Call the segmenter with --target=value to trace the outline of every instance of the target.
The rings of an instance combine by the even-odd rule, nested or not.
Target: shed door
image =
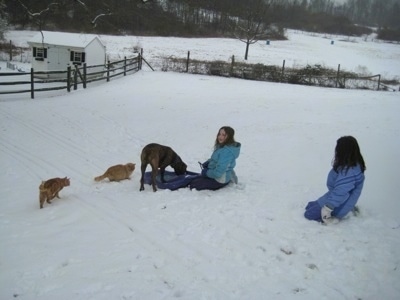
[[[48,65],[48,69],[49,71],[60,70],[67,70],[68,65],[69,61],[69,53],[68,49],[55,47],[53,47],[48,49],[48,59],[47,57]]]

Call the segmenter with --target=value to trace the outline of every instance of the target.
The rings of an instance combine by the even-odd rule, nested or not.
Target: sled
[[[165,183],[161,181],[161,175],[158,173],[156,177],[156,185],[158,189],[163,189],[176,190],[180,188],[187,187],[187,186],[192,180],[200,175],[201,174],[189,171],[188,171],[183,175],[176,175],[175,172],[171,171],[165,171],[164,176]],[[145,172],[144,177],[144,184],[148,184],[151,185],[152,183],[152,174],[151,170],[150,172]]]

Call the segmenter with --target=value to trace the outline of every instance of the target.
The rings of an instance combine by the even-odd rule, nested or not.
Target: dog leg
[[[152,183],[153,191],[156,192],[157,190],[156,182],[156,178],[158,171],[159,161],[158,157],[152,157],[149,162],[152,168]]]
[[[166,182],[164,178],[165,170],[165,168],[160,168],[160,174],[161,180],[164,184]]]
[[[156,180],[157,173],[158,169],[156,166],[156,168],[152,167],[152,183],[153,191],[155,192],[157,191]]]
[[[140,191],[143,191],[144,189],[144,174],[147,167],[147,163],[143,163],[142,161],[141,168],[141,172],[140,187]]]

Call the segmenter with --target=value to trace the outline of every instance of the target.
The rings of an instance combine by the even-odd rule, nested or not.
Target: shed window
[[[33,57],[37,60],[45,60],[43,59],[47,58],[47,48],[41,48],[33,47]]]
[[[71,51],[70,54],[70,60],[74,63],[72,64],[76,64],[80,65],[80,64],[85,62],[85,52],[81,52]]]

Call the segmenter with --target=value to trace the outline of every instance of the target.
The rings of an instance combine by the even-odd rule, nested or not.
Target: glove
[[[324,205],[321,210],[321,214],[322,222],[325,223],[330,223],[332,220],[332,215],[331,215],[333,210],[325,205]]]
[[[201,176],[206,177],[208,176],[206,174],[208,170],[207,168],[203,168],[201,172]]]
[[[209,161],[205,161],[205,162],[201,164],[203,169],[207,169],[208,167]]]

